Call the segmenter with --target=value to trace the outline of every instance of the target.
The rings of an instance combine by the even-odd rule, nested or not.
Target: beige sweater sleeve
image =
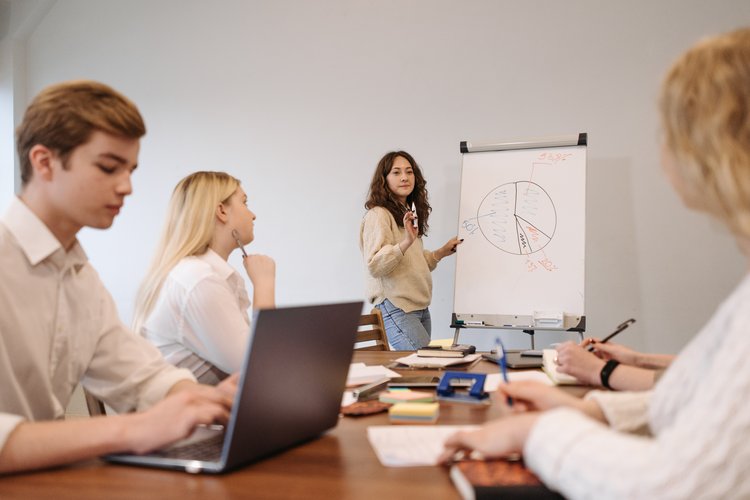
[[[400,248],[399,243],[394,236],[394,230],[391,226],[392,218],[388,217],[388,212],[383,209],[377,208],[368,211],[364,218],[361,228],[360,235],[361,248],[369,274],[375,278],[380,278],[389,274],[396,268],[404,256]]]
[[[360,246],[364,260],[366,297],[372,304],[380,304],[386,299],[405,312],[419,310],[429,307],[432,295],[432,284],[431,271],[438,264],[432,253],[423,249],[422,238],[417,238],[403,254],[398,244],[403,240],[405,230],[397,225],[396,221],[388,211],[381,207],[375,207],[367,212],[362,222],[360,230]]]

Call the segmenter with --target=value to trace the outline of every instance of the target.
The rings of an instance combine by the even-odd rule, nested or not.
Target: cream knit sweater
[[[361,223],[359,244],[363,255],[365,267],[366,296],[372,304],[378,304],[387,298],[397,307],[407,312],[428,308],[431,301],[432,289],[431,271],[435,268],[438,262],[431,251],[424,250],[421,238],[417,238],[404,254],[398,244],[404,239],[405,229],[398,226],[389,211],[382,207],[375,207],[367,211]]]
[[[599,424],[570,409],[559,409],[544,414],[533,428],[524,450],[525,462],[550,486],[570,498],[645,499],[698,498],[750,498],[750,277],[746,277],[725,301],[701,332],[687,345],[651,392],[639,393],[593,392],[590,397],[598,402],[610,423],[610,427]],[[632,431],[645,425],[647,435],[634,435]]]

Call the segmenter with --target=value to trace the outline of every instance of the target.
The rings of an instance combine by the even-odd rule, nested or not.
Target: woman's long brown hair
[[[404,150],[386,153],[379,161],[373,176],[365,205],[367,210],[379,206],[385,208],[391,213],[399,227],[403,227],[403,217],[406,210],[414,203],[416,207],[418,222],[418,232],[419,236],[427,235],[429,215],[432,209],[428,202],[428,194],[426,190],[426,182],[418,165],[412,156]],[[407,207],[401,205],[387,186],[387,176],[390,172],[397,157],[401,157],[408,161],[414,171],[415,183],[412,193],[407,197]]]

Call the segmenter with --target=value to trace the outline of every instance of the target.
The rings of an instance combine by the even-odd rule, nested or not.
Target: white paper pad
[[[474,430],[480,426],[450,426],[446,425],[430,426],[418,425],[420,426],[399,425],[397,426],[369,426],[368,431],[368,439],[382,465],[392,467],[431,466],[437,465],[437,460],[443,450],[443,444],[448,437],[460,430]]]
[[[478,359],[482,354],[471,354],[461,358],[426,357],[420,357],[415,353],[410,355],[397,359],[398,362],[416,368],[443,368],[449,366],[463,364],[468,364]]]
[[[557,351],[553,349],[543,349],[543,364],[542,368],[553,382],[554,384],[561,385],[579,385],[582,383],[571,375],[560,372],[557,369]]]
[[[385,377],[392,378],[396,378],[401,376],[400,374],[381,365],[368,366],[363,363],[352,363],[349,370],[346,383],[347,388],[374,382]]]
[[[523,371],[508,371],[508,377],[510,382],[524,381],[528,380],[535,381],[548,385],[554,385],[548,376],[543,372],[536,370],[527,370]],[[487,375],[485,382],[484,391],[488,392],[492,392],[496,391],[499,385],[503,383],[502,375],[499,373],[493,373]]]

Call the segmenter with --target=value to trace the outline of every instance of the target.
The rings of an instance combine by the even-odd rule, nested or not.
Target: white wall
[[[23,0],[25,1],[0,0],[0,110],[4,111],[0,115],[0,203],[1,211],[9,203],[20,183],[14,136],[15,124],[21,121],[27,103],[25,91],[26,77],[26,56],[25,52],[26,42],[31,32],[44,17],[54,2],[50,0]]]
[[[138,103],[148,125],[132,197],[111,231],[85,231],[81,240],[126,317],[130,318],[135,291],[154,246],[171,189],[179,178],[196,169],[223,169],[241,178],[258,218],[252,251],[273,255],[278,267],[278,301],[281,305],[363,298],[362,262],[356,242],[366,189],[376,162],[385,151],[401,147],[412,153],[424,168],[433,209],[426,246],[433,249],[457,232],[460,141],[589,132],[586,307],[590,334],[601,335],[629,316],[639,321],[622,339],[641,349],[675,352],[689,339],[739,278],[743,262],[726,232],[704,216],[685,212],[665,181],[658,165],[658,127],[655,102],[660,77],[673,59],[701,36],[731,29],[750,18],[750,4],[745,0],[680,0],[615,2],[585,1],[434,1],[215,1],[187,0],[133,1],[58,0],[27,41],[25,78],[29,97],[49,83],[72,78],[97,78],[118,88]],[[433,338],[450,337],[454,264],[449,259],[434,272]],[[481,345],[484,332],[475,331],[461,338]]]

